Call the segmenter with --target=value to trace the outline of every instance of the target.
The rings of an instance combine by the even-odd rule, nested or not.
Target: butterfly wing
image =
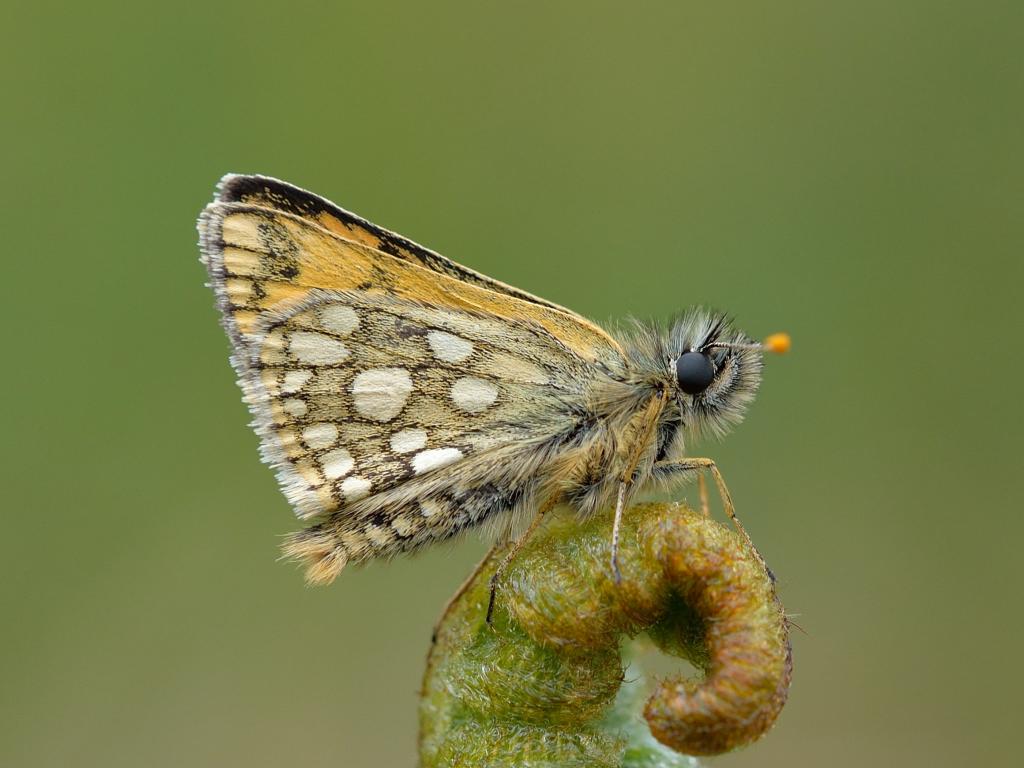
[[[623,366],[622,347],[604,331],[573,314],[520,299],[428,269],[416,263],[386,254],[362,243],[347,240],[303,218],[277,210],[235,203],[212,203],[199,218],[200,246],[233,341],[242,344],[259,322],[262,313],[290,305],[317,289],[352,290],[383,293],[420,302],[484,312],[513,321],[531,322],[543,328],[577,354],[593,362],[614,367]]]
[[[426,305],[382,295],[353,292],[318,291],[287,312],[267,318],[260,340],[249,357],[247,395],[258,420],[265,452],[275,466],[287,494],[300,516],[324,514],[460,462],[470,462],[491,450],[509,445],[523,446],[551,438],[572,427],[573,405],[581,400],[585,383],[594,377],[591,368],[541,330],[481,314]]]
[[[346,210],[323,198],[288,183],[267,176],[227,174],[219,182],[217,200],[226,203],[238,203],[266,208],[300,217],[351,242],[360,244],[467,284],[473,285],[571,318],[571,334],[567,341],[572,345],[574,340],[580,339],[584,346],[606,347],[621,354],[618,342],[593,323],[565,308],[467,268],[402,236],[378,226]],[[525,318],[531,316],[530,307],[518,306]]]
[[[343,238],[303,218],[275,210],[236,203],[214,203],[200,219],[203,254],[235,349],[233,359],[260,437],[263,455],[274,467],[284,491],[301,518],[332,513],[394,489],[428,479],[442,469],[465,476],[485,456],[548,439],[572,428],[585,387],[598,373],[590,354],[613,366],[616,354],[596,341],[575,350],[558,336],[574,339],[570,316],[471,284]],[[518,312],[523,304],[533,308],[533,316]]]

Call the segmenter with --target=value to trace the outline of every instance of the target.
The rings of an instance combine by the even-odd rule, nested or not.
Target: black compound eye
[[[685,353],[678,358],[676,365],[678,382],[680,389],[687,394],[694,395],[704,391],[713,382],[715,370],[711,360],[703,353],[690,351]]]

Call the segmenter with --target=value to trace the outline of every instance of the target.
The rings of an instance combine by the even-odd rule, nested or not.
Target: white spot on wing
[[[367,545],[366,539],[360,531],[347,531],[340,534],[341,541],[345,548],[349,552],[361,552]]]
[[[423,516],[427,518],[444,514],[445,508],[442,503],[428,499],[420,502],[420,511]]]
[[[403,368],[382,368],[365,371],[356,376],[352,385],[352,392],[356,409],[363,417],[377,421],[384,422],[391,420],[401,411],[412,389],[412,382],[408,371]]]
[[[296,392],[302,388],[309,380],[312,376],[312,371],[306,370],[290,370],[284,375],[282,390],[283,394],[291,394]]]
[[[336,425],[331,423],[321,423],[309,426],[302,433],[302,439],[312,450],[321,450],[329,447],[337,440],[338,434],[338,429]]]
[[[473,345],[470,341],[443,331],[430,331],[427,336],[428,342],[437,358],[445,362],[458,363],[466,359],[473,351]]]
[[[422,451],[414,456],[412,460],[412,464],[415,474],[421,474],[428,471],[446,466],[464,457],[463,454],[459,449],[453,448],[442,448]]]
[[[416,521],[404,515],[398,515],[395,519],[391,521],[391,526],[399,536],[406,537],[410,536],[416,530],[418,526]]]
[[[406,429],[392,435],[390,442],[391,449],[397,453],[408,453],[420,450],[425,447],[427,439],[427,435],[425,431],[421,429]]]
[[[354,465],[353,459],[348,451],[343,448],[338,448],[324,455],[321,460],[324,474],[328,479],[335,480],[344,476],[350,472]]]
[[[284,401],[283,406],[284,409],[287,414],[295,418],[299,418],[305,414],[307,410],[307,406],[304,400],[292,398]]]
[[[347,336],[359,326],[359,319],[353,308],[342,304],[332,304],[321,308],[320,313],[321,322],[325,330],[341,336]]]
[[[346,500],[350,502],[366,497],[369,493],[371,486],[371,480],[361,477],[349,477],[341,484],[341,490]]]
[[[342,342],[324,334],[308,331],[294,331],[290,337],[289,348],[291,355],[303,363],[311,365],[331,365],[340,363],[348,357],[350,352]]]
[[[391,543],[395,535],[389,530],[380,526],[370,524],[365,526],[365,532],[368,539],[379,547],[384,547]]]
[[[459,408],[470,413],[477,413],[483,411],[494,403],[497,397],[498,390],[496,385],[488,381],[474,377],[464,377],[457,380],[451,388],[451,398]]]

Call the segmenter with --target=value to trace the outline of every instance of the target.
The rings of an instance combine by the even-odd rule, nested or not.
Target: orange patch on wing
[[[222,235],[225,245],[225,268],[231,277],[248,276],[262,281],[262,296],[246,306],[268,311],[284,309],[318,289],[383,293],[436,306],[489,314],[515,321],[527,320],[541,326],[583,358],[592,361],[621,357],[622,351],[616,341],[600,328],[579,316],[483,288],[389,255],[362,243],[351,241],[299,217],[278,211],[234,204],[224,213]],[[235,311],[235,319],[243,333],[252,331],[251,317]]]

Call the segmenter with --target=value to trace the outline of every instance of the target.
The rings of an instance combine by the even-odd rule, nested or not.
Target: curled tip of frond
[[[772,580],[743,538],[717,523],[677,504],[648,504],[627,511],[619,555],[621,581],[616,583],[610,569],[611,515],[598,515],[582,525],[569,517],[529,543],[511,566],[500,588],[493,627],[484,624],[489,580],[498,552],[447,612],[428,662],[421,706],[421,757],[423,766],[460,765],[517,766],[529,755],[532,764],[632,765],[638,754],[646,754],[647,765],[690,765],[649,738],[689,755],[717,754],[754,741],[771,728],[785,701],[792,669],[786,619]],[[664,652],[687,659],[703,673],[703,679],[659,681],[643,712],[649,731],[633,707],[622,713],[620,639],[645,631]]]

